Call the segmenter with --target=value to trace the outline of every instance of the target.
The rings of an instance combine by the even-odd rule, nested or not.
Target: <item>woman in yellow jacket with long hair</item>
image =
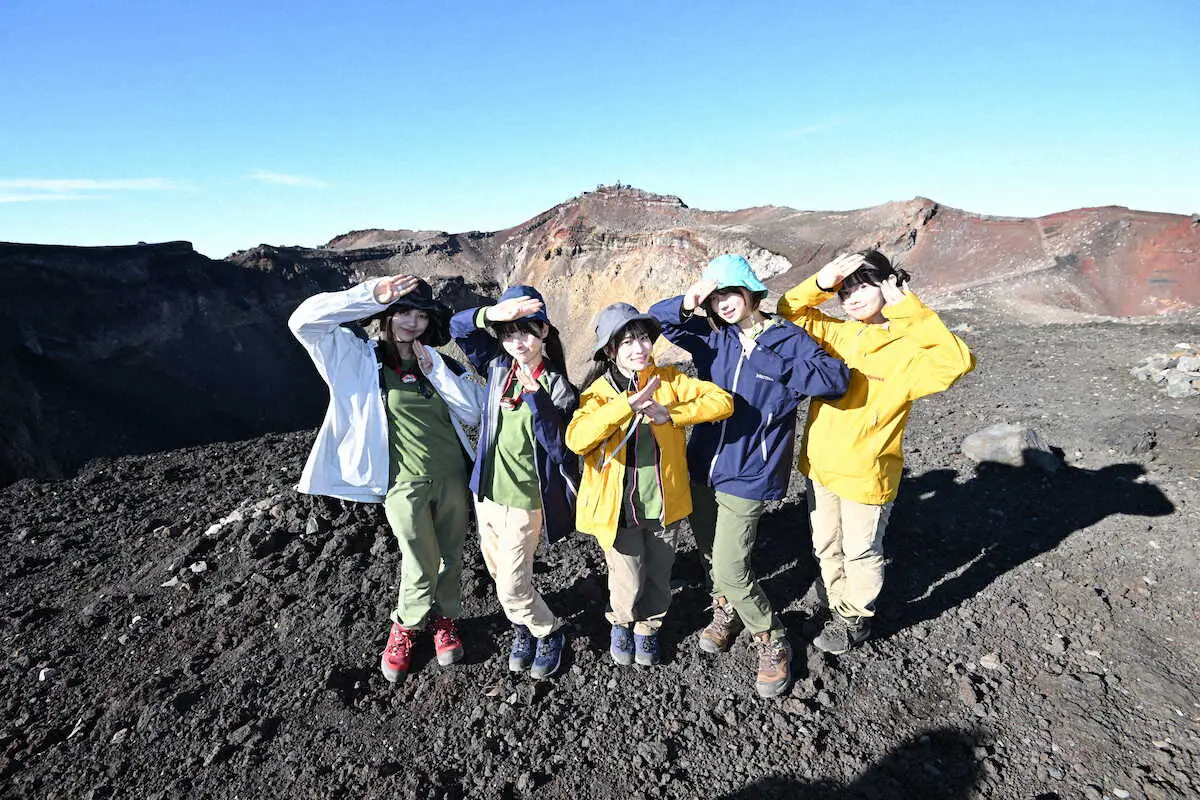
[[[626,303],[617,303],[602,310],[597,319],[593,369],[584,382],[580,404],[566,430],[566,446],[585,458],[577,505],[577,530],[595,536],[603,549],[608,570],[609,608],[606,616],[612,627],[609,653],[617,663],[651,665],[658,662],[658,633],[671,600],[670,581],[680,523],[692,510],[683,428],[692,424],[723,419],[733,412],[732,396],[715,384],[690,377],[673,367],[656,367],[650,351],[661,330],[656,320]]]
[[[799,325],[851,369],[848,391],[836,400],[816,398],[811,401],[799,468],[807,478],[807,496],[814,548],[831,612],[830,619],[813,645],[827,653],[844,653],[867,638],[883,580],[883,535],[900,482],[903,465],[902,439],[913,400],[947,389],[976,365],[965,343],[947,329],[938,316],[907,289],[908,274],[874,249],[840,256],[784,296],[776,308],[779,314]],[[816,309],[836,293],[849,319],[836,319]]]

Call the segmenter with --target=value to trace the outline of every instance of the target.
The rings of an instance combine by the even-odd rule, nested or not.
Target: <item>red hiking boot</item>
[[[455,621],[441,616],[434,616],[431,620],[436,655],[439,665],[448,666],[462,659],[463,655],[462,643],[458,635]]]
[[[399,677],[407,673],[411,660],[411,654],[413,645],[412,630],[398,623],[393,623],[391,627],[388,642],[381,656],[380,669],[386,680],[395,684]]]

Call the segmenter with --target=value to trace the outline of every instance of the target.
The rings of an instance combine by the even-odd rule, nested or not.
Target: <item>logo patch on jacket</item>
[[[760,380],[763,380],[771,382],[775,382],[773,378],[767,375],[760,373],[756,372],[755,377]]]

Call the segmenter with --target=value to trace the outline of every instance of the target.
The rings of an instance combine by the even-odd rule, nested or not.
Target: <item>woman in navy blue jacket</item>
[[[699,378],[716,383],[734,396],[734,415],[720,422],[695,425],[688,447],[688,468],[693,480],[692,530],[710,571],[713,619],[700,635],[699,648],[714,653],[727,650],[744,627],[750,632],[759,651],[755,687],[762,697],[778,697],[791,683],[791,649],[778,616],[774,613],[751,568],[751,554],[766,501],[784,498],[792,471],[797,406],[807,396],[838,397],[846,390],[849,375],[845,365],[825,352],[804,330],[784,319],[763,313],[758,307],[768,291],[742,255],[722,255],[709,262],[700,280],[683,295],[658,302],[649,311],[661,323],[663,336],[690,353]]]
[[[476,457],[468,485],[473,494],[483,556],[497,587],[497,597],[515,631],[508,668],[516,673],[530,667],[534,678],[545,678],[558,670],[565,641],[559,621],[533,586],[533,559],[542,531],[552,543],[574,530],[574,502],[579,481],[578,458],[564,444],[564,431],[578,403],[578,395],[568,380],[557,330],[549,323],[542,296],[531,286],[513,286],[504,292],[497,304],[458,312],[451,320],[451,334],[487,385]]]

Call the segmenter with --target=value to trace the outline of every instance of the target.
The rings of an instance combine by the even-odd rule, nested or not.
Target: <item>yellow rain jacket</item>
[[[894,500],[898,491],[903,465],[902,438],[913,400],[947,389],[975,366],[975,360],[964,342],[948,330],[937,315],[912,294],[881,310],[890,323],[884,325],[832,318],[815,308],[834,295],[818,288],[814,275],[784,295],[778,305],[778,313],[802,327],[828,351],[851,369],[848,391],[838,400],[812,399],[798,469],[839,496],[864,504],[881,505]]]
[[[579,406],[566,430],[566,446],[585,458],[577,505],[576,527],[579,531],[595,536],[605,551],[613,546],[619,522],[628,450],[622,443],[633,419],[633,412],[626,399],[626,394],[615,389],[603,375],[583,391]],[[684,427],[696,423],[721,420],[733,414],[733,400],[729,393],[712,383],[690,377],[673,367],[649,366],[638,375],[638,386],[642,387],[656,373],[661,381],[652,398],[670,411],[671,423],[651,426],[659,452],[659,483],[662,492],[663,524],[668,525],[690,515],[692,506],[685,452]]]

